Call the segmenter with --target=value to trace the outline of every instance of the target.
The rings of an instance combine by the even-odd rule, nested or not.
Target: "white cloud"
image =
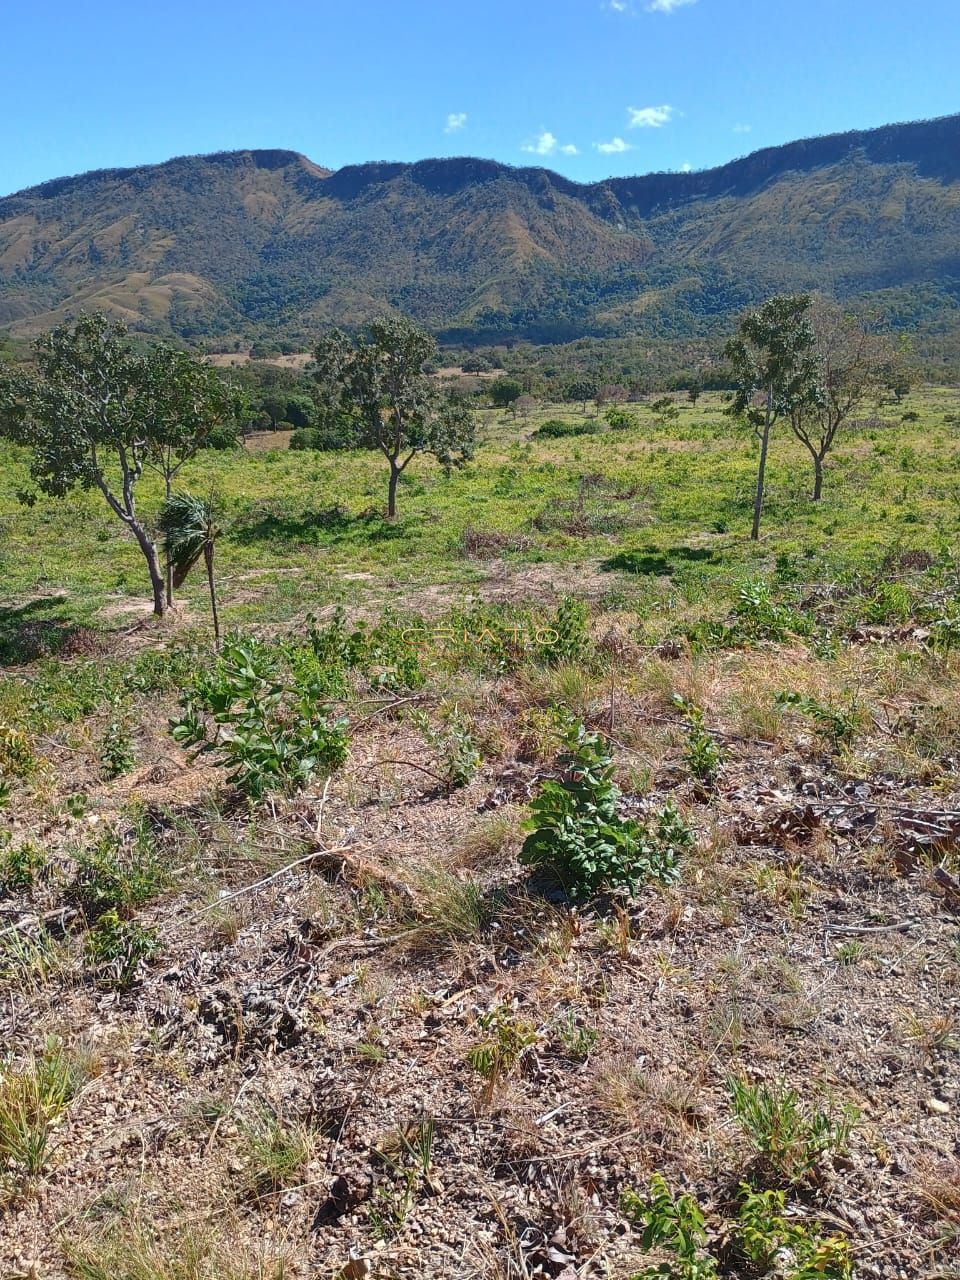
[[[464,128],[467,122],[468,117],[466,112],[453,112],[448,114],[444,132],[448,134],[454,133]]]
[[[528,153],[543,156],[550,156],[558,153],[569,156],[579,155],[578,147],[571,143],[561,145],[555,135],[550,130],[543,130],[532,142],[523,144],[521,149]]]
[[[546,156],[553,154],[558,144],[557,138],[548,130],[543,130],[532,143],[523,144],[522,150],[529,153]]]
[[[652,0],[647,6],[648,12],[658,12],[668,14],[672,13],[676,9],[696,3],[696,0]]]
[[[738,123],[733,126],[733,133],[738,134],[749,134],[752,130],[752,125],[745,123]]]
[[[680,172],[684,173],[688,173],[692,172],[692,166],[689,162],[685,162],[685,163],[681,165]]]
[[[670,122],[674,115],[674,108],[666,103],[662,105],[640,108],[628,107],[629,121],[627,125],[631,128],[659,128]]]
[[[597,150],[604,154],[616,154],[625,152],[632,149],[631,145],[619,136],[616,136],[608,142],[595,143],[594,145]]]
[[[698,0],[648,0],[644,7],[648,13],[657,13],[670,14],[679,8],[694,4]],[[615,13],[636,16],[637,8],[633,0],[605,0],[603,8]]]

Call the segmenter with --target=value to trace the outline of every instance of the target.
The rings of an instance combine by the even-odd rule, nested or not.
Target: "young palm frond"
[[[211,604],[215,641],[219,647],[220,633],[214,574],[214,547],[218,531],[214,502],[186,493],[172,494],[162,508],[159,519],[159,527],[164,536],[166,552],[172,568],[172,583],[175,589],[182,585],[192,567],[203,557],[206,568]]]

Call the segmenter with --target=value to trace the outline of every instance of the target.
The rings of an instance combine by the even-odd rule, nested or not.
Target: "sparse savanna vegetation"
[[[733,337],[728,393],[703,384],[637,390],[582,370],[553,395],[544,376],[478,366],[473,390],[445,377],[437,344],[405,323],[323,341],[295,381],[261,376],[221,389],[197,362],[175,364],[202,417],[200,436],[139,432],[135,397],[159,397],[137,344],[90,318],[46,341],[75,375],[91,351],[135,392],[89,427],[86,452],[70,452],[68,383],[21,350],[1,378],[5,420],[0,496],[0,1249],[12,1275],[90,1280],[291,1280],[295,1277],[647,1278],[952,1276],[960,1236],[956,1141],[960,877],[959,392],[900,380],[899,355],[856,322],[806,297],[782,300]],[[279,431],[249,433],[261,411]]]

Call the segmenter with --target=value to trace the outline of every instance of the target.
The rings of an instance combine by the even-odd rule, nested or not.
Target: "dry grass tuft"
[[[64,1242],[63,1247],[68,1275],[74,1280],[244,1280],[293,1280],[294,1274],[287,1251],[265,1242],[255,1245],[245,1242],[237,1231],[220,1231],[203,1224],[186,1227],[162,1228],[137,1219],[118,1222]]]

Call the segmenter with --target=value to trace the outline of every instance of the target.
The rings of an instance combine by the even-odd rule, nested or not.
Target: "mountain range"
[[[960,349],[960,116],[816,138],[762,150],[714,169],[688,173],[660,173],[581,185],[545,168],[516,168],[485,159],[464,158],[352,165],[331,172],[292,150],[242,150],[56,179],[0,199],[0,327],[24,337],[82,309],[104,308],[136,328],[197,342],[211,349],[270,336],[300,346],[330,323],[352,325],[392,309],[409,314],[450,340],[465,342],[527,338],[535,341],[636,334],[652,339],[703,338],[723,331],[742,308],[778,290],[818,289],[883,315],[892,326],[911,330],[932,349]]]

